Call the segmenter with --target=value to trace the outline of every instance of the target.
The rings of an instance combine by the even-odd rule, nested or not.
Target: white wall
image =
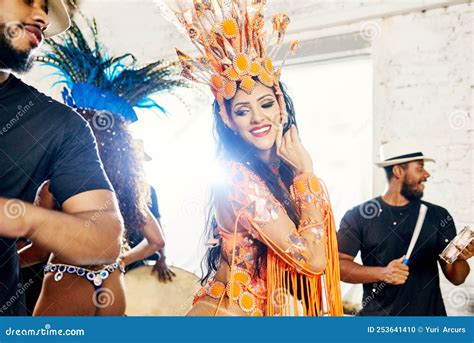
[[[302,140],[312,157],[316,174],[324,181],[328,189],[337,225],[347,210],[356,204],[364,201],[372,196],[372,184],[367,181],[372,179],[371,154],[372,120],[372,63],[369,56],[356,59],[345,59],[329,62],[315,62],[287,66],[282,73],[282,81],[286,83],[295,105],[297,119]]]

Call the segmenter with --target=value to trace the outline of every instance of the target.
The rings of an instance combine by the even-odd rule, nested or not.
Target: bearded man
[[[462,285],[471,269],[466,260],[473,256],[474,248],[474,241],[463,249],[454,263],[448,264],[438,256],[456,235],[456,228],[452,217],[447,210],[442,207],[421,200],[426,182],[430,175],[425,169],[425,161],[435,162],[431,158],[424,156],[413,140],[401,140],[382,145],[380,153],[382,159],[376,164],[384,169],[387,177],[387,188],[384,194],[351,209],[343,216],[338,233],[341,279],[344,283],[363,283],[363,297],[361,315],[416,316],[445,316],[446,312],[439,284],[438,261],[446,278],[455,285]],[[408,260],[406,255],[411,242],[422,204],[428,208],[418,237]],[[363,266],[353,261],[355,257],[360,250]]]
[[[22,236],[44,250],[52,252],[65,263],[80,265],[97,265],[114,263],[119,256],[123,226],[115,194],[106,176],[98,154],[96,142],[88,123],[71,109],[57,102],[24,83],[12,73],[21,74],[28,71],[32,65],[34,51],[42,44],[43,40],[65,31],[69,26],[70,21],[63,0],[0,0],[0,316],[26,315],[25,293],[33,281],[22,280],[15,241]],[[50,190],[57,202],[60,212],[32,206],[38,191],[45,181],[50,181]]]

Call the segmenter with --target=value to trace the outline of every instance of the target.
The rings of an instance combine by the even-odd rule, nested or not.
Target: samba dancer
[[[213,213],[210,222],[210,237],[216,244],[207,254],[208,273],[203,280],[204,286],[198,293],[189,315],[236,315],[240,316],[311,315],[342,315],[336,235],[332,212],[328,197],[323,185],[313,172],[313,162],[300,140],[296,126],[295,113],[290,99],[279,81],[281,68],[274,68],[272,61],[282,44],[289,19],[285,14],[275,15],[272,20],[276,43],[271,50],[265,38],[263,9],[265,1],[249,1],[236,0],[224,1],[161,1],[160,5],[165,16],[187,35],[198,49],[200,56],[193,58],[178,50],[184,77],[210,86],[215,98],[214,115],[220,162],[227,180],[214,190]],[[292,43],[292,49],[296,49],[297,43]]]

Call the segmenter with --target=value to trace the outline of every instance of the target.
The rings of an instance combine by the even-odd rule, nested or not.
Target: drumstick
[[[403,264],[407,265],[412,252],[419,236],[423,223],[424,222],[427,210],[428,209],[426,205],[422,204],[421,204],[419,212],[417,221],[415,227],[414,232],[411,239],[407,252],[403,261]]]

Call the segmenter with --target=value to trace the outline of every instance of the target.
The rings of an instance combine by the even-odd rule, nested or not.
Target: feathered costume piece
[[[179,66],[175,63],[170,63],[160,60],[142,67],[138,66],[137,59],[129,53],[116,57],[110,57],[99,40],[99,34],[95,20],[91,21],[84,19],[92,34],[92,40],[90,44],[74,19],[69,30],[55,39],[47,39],[46,43],[50,50],[43,56],[36,57],[38,62],[50,66],[58,71],[52,74],[60,76],[61,80],[53,84],[53,88],[58,84],[65,84],[62,94],[65,103],[73,108],[92,109],[98,111],[107,111],[122,117],[128,122],[134,122],[138,119],[134,108],[144,108],[157,109],[165,114],[166,110],[150,97],[154,93],[166,92],[178,87],[186,87],[187,83],[179,77]]]
[[[165,18],[175,24],[179,31],[186,35],[192,42],[199,52],[199,57],[193,58],[177,48],[177,53],[183,70],[181,75],[192,81],[209,85],[219,104],[223,121],[229,126],[229,119],[224,106],[224,100],[233,99],[238,87],[249,94],[255,89],[256,80],[269,87],[273,87],[278,97],[283,116],[282,121],[286,122],[286,116],[283,95],[279,86],[279,80],[281,69],[290,53],[295,53],[298,47],[298,41],[292,42],[290,48],[279,67],[274,67],[273,61],[282,46],[286,31],[290,21],[289,17],[283,13],[274,15],[271,20],[273,31],[271,35],[267,40],[263,10],[266,0],[158,0],[157,3]]]

